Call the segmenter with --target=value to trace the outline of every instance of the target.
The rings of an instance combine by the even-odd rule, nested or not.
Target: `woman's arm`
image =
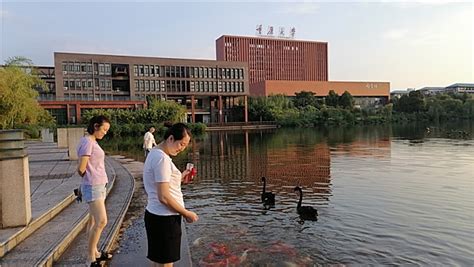
[[[79,162],[77,170],[78,173],[81,177],[85,175],[87,164],[89,160],[90,156],[81,156],[79,160]]]
[[[159,201],[170,208],[174,210],[186,218],[187,222],[191,223],[194,222],[198,220],[198,216],[193,212],[188,210],[183,207],[171,196],[169,188],[169,182],[160,182],[162,183],[157,183],[157,191],[159,195]]]

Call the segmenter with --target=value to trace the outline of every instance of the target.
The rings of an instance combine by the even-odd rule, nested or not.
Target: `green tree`
[[[403,95],[398,101],[394,102],[394,110],[398,111],[399,112],[412,113],[425,111],[425,105],[424,98],[421,92],[419,91],[412,91],[407,95]]]
[[[90,120],[93,116],[104,115],[110,119],[113,124],[141,124],[145,125],[162,123],[167,121],[175,123],[184,120],[186,115],[186,111],[185,107],[173,101],[164,101],[151,99],[147,109],[135,110],[109,109],[105,110],[101,109],[96,109],[85,111],[82,117],[82,122],[85,123]]]
[[[467,99],[465,103],[463,105],[463,114],[464,114],[466,118],[473,119],[474,119],[474,98],[470,98],[472,99]]]
[[[161,122],[167,121],[176,122],[182,121],[186,119],[186,107],[174,101],[165,101],[153,99],[150,103],[148,108],[151,112],[150,122],[156,123]]]
[[[320,107],[318,105],[317,99],[314,92],[308,91],[303,91],[295,93],[295,97],[293,103],[294,101],[294,106],[298,108],[302,108],[308,106]]]
[[[281,94],[277,94],[275,95],[271,95],[267,98],[267,102],[272,108],[283,109],[287,109],[293,107],[293,102],[285,95]]]
[[[393,104],[391,103],[389,103],[382,108],[381,113],[383,117],[384,117],[386,121],[391,121],[392,117]]]
[[[328,94],[325,99],[326,106],[337,107],[339,103],[339,96],[334,90],[330,90]]]
[[[340,96],[339,101],[339,105],[344,108],[347,109],[352,110],[354,106],[354,99],[351,94],[347,91],[346,91]]]
[[[37,100],[38,93],[34,88],[38,86],[46,87],[43,81],[36,75],[31,60],[23,57],[13,57],[5,61],[5,66],[0,68],[0,129],[7,129],[19,127],[28,124],[35,124],[49,126],[53,123],[53,119],[50,114],[41,107]]]
[[[270,105],[267,103],[268,101],[267,97],[250,97],[249,100],[249,105],[248,109],[249,115],[249,119],[252,121],[269,121],[274,120],[274,118],[272,114]]]

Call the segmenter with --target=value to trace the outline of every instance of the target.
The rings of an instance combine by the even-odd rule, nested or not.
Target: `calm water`
[[[228,263],[241,266],[309,266],[321,264],[378,265],[411,265],[438,266],[445,265],[474,266],[474,156],[473,125],[450,125],[445,127],[426,129],[426,126],[387,127],[372,127],[341,129],[282,129],[264,132],[221,132],[209,134],[201,140],[196,141],[187,153],[175,159],[179,168],[189,161],[194,162],[199,170],[193,184],[183,186],[186,206],[200,215],[200,222],[186,225],[194,265],[200,266],[224,266]],[[319,210],[318,221],[302,221],[295,210],[298,198],[293,189],[297,184],[303,188],[303,203]],[[267,190],[276,194],[276,206],[266,211],[260,201],[262,186],[260,179],[267,176]]]

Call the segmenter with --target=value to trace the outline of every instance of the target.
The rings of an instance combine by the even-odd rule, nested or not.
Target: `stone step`
[[[75,200],[73,189],[78,187],[81,178],[77,175],[73,175],[62,179],[46,179],[42,180],[30,179],[30,188],[31,208],[32,218],[28,226],[3,229],[0,229],[0,257],[2,257],[29,236],[58,214]]]
[[[69,205],[64,204],[64,207],[60,210],[55,208],[54,217],[52,212],[50,216],[42,216],[42,224],[36,227],[35,231],[28,230],[31,223],[21,231],[29,234],[22,238],[23,242],[12,241],[16,248],[6,244],[6,255],[0,259],[0,266],[52,266],[53,261],[58,259],[77,234],[83,229],[87,222],[88,216],[87,205],[83,203],[74,203],[74,199],[69,192],[69,201],[73,203]],[[106,167],[109,179],[108,192],[112,189],[115,181],[116,174],[114,169],[111,165],[110,160],[106,160]],[[70,192],[80,184],[80,178],[76,177],[76,180],[72,183],[62,183],[57,187],[65,189]],[[54,202],[54,194],[55,190],[50,190],[47,195],[43,194],[44,201],[49,201]],[[32,209],[34,203],[39,201],[34,199],[34,192],[32,195]],[[52,183],[52,181],[42,181],[42,183]]]
[[[108,222],[103,232],[99,241],[99,249],[101,250],[110,251],[113,244],[122,224],[123,219],[128,209],[135,187],[134,179],[130,172],[115,160],[110,160],[112,166],[115,170],[116,174],[115,186],[111,193],[107,198],[106,208],[107,212]],[[83,265],[87,260],[86,254],[87,250],[87,237],[84,228],[76,238],[72,241],[74,245],[68,248],[60,259],[54,262],[54,266],[66,266]]]
[[[27,226],[23,227],[0,229],[0,258],[2,257],[35,231],[55,216],[74,201],[75,198],[71,189],[78,186],[81,178],[78,175],[74,176],[77,162],[69,162],[31,163],[36,159],[45,159],[49,158],[48,152],[44,154],[28,155],[29,166],[30,182],[31,216],[31,221]],[[25,141],[28,147],[28,151],[38,151],[38,148],[48,147],[56,151],[59,151],[54,144],[46,144],[36,141]]]

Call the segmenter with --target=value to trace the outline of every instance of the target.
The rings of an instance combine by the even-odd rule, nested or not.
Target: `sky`
[[[330,81],[369,81],[390,82],[391,90],[432,86],[447,86],[457,82],[474,83],[474,6],[473,2],[427,1],[423,2],[395,1],[362,2],[354,1],[336,2],[256,2],[252,1],[212,2],[189,1],[185,2],[135,1],[22,1],[0,0],[1,38],[0,44],[1,62],[13,56],[24,56],[30,58],[37,65],[53,66],[53,52],[70,52],[180,58],[215,59],[215,40],[222,35],[256,36],[256,25],[262,24],[264,32],[271,25],[276,29],[285,27],[287,34],[292,26],[296,28],[295,39],[328,42],[328,68]]]

